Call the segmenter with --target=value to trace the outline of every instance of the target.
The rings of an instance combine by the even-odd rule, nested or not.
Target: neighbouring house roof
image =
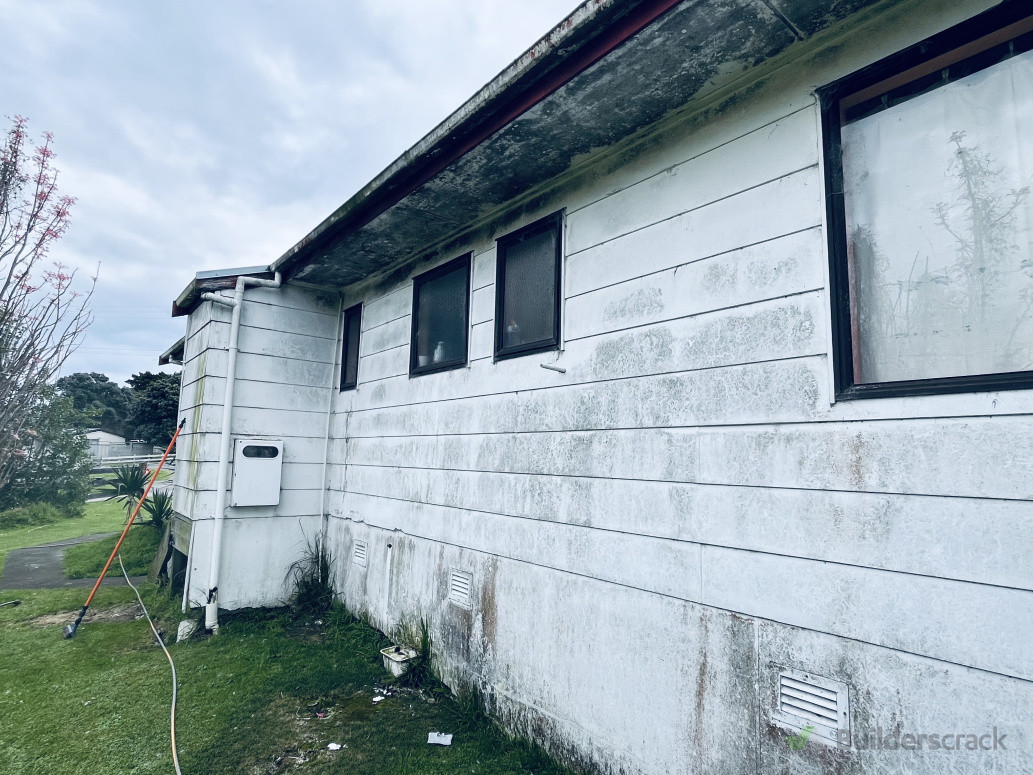
[[[166,365],[171,364],[178,365],[182,365],[185,351],[185,344],[186,336],[180,338],[164,352],[159,357],[158,361],[159,365]]]
[[[324,286],[344,286],[414,258],[413,253],[443,242],[492,217],[503,207],[542,182],[563,174],[596,149],[608,147],[694,101],[732,84],[749,70],[876,0],[588,0],[278,259],[268,267],[293,279]]]
[[[95,441],[113,443],[125,443],[125,439],[122,437],[115,434],[98,429],[89,430],[85,435],[89,441]]]

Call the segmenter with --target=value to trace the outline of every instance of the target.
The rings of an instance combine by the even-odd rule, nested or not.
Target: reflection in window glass
[[[504,273],[504,294],[502,307],[501,350],[539,343],[555,343],[554,332],[556,308],[556,269],[557,231],[553,228],[506,247],[500,268]]]
[[[413,342],[415,350],[413,370],[426,370],[465,363],[467,351],[467,307],[469,259],[465,258],[448,272],[425,280],[416,277],[415,324]]]
[[[1033,161],[1033,52],[1027,52],[842,126],[842,153],[854,352],[854,381],[868,383],[1033,370],[1033,200],[1030,196]]]

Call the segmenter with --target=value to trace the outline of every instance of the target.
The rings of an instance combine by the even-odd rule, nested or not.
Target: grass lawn
[[[225,615],[219,636],[170,646],[179,674],[177,733],[182,771],[189,775],[291,772],[384,775],[458,773],[559,775],[566,772],[525,743],[510,741],[473,709],[473,702],[458,702],[445,695],[431,703],[422,694],[399,692],[375,705],[371,698],[386,679],[377,650],[387,644],[381,635],[338,608],[320,625],[282,610]],[[41,622],[40,615],[74,611],[82,603],[82,590],[47,590],[21,593],[21,607],[0,609],[0,761],[4,772],[56,775],[97,775],[172,772],[168,720],[171,691],[168,666],[143,620],[84,623],[73,640],[61,639],[62,622]],[[142,588],[150,610],[172,634],[179,619],[178,605],[151,584]],[[105,588],[99,593],[94,608],[107,608],[133,599],[128,588]],[[430,746],[426,741],[431,730],[455,734],[451,747]],[[346,746],[335,752],[326,749],[330,742]]]
[[[132,576],[146,575],[154,558],[162,535],[149,524],[141,524],[137,521],[129,531],[120,549],[120,553],[127,572]],[[118,539],[118,535],[109,538],[70,547],[65,553],[64,570],[68,578],[96,578],[102,570]],[[116,560],[110,573],[121,574],[121,568]]]
[[[14,549],[45,544],[76,537],[98,533],[121,531],[124,526],[126,516],[120,505],[114,501],[102,501],[85,504],[85,517],[66,519],[46,526],[16,528],[0,532],[0,573],[8,552]]]

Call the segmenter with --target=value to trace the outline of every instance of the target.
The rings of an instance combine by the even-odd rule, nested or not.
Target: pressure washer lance
[[[64,639],[68,639],[74,636],[102,582],[104,577],[119,551],[120,547],[139,512],[172,449],[186,422],[186,417],[180,423],[166,450],[152,476],[142,496],[137,503],[122,533],[100,575],[96,581],[91,592],[73,624],[66,626],[63,632]]]

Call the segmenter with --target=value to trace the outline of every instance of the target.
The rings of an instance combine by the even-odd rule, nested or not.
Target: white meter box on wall
[[[231,505],[235,507],[246,506],[271,506],[279,504],[280,497],[283,444],[282,440],[244,438],[235,440],[234,449]]]

